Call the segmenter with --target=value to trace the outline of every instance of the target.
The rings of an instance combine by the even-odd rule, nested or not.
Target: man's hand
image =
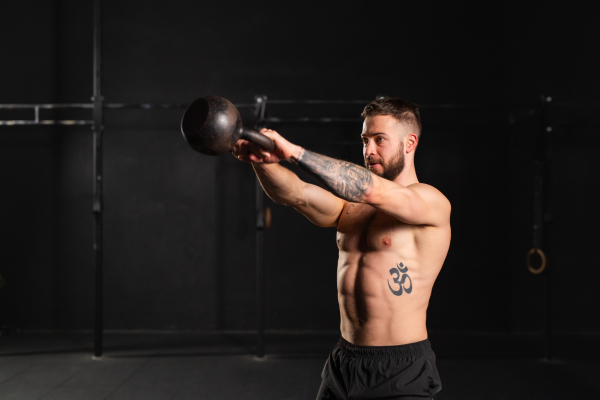
[[[274,141],[275,147],[271,153],[258,145],[243,139],[238,140],[231,153],[237,158],[243,161],[255,164],[268,163],[277,163],[283,160],[287,160],[301,153],[303,149],[299,146],[292,144],[275,131],[270,129],[262,128],[260,133],[268,137]]]

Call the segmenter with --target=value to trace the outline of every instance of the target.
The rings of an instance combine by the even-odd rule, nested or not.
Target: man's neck
[[[403,171],[393,180],[394,182],[404,186],[408,186],[415,183],[419,183],[414,166],[415,165],[407,165]]]

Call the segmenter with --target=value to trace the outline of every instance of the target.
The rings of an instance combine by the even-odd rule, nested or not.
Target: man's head
[[[367,105],[361,115],[365,119],[361,136],[364,144],[363,151],[366,167],[374,173],[386,179],[393,180],[405,169],[407,156],[411,165],[414,161],[414,154],[421,132],[421,121],[417,105],[402,99],[386,97],[374,101]]]

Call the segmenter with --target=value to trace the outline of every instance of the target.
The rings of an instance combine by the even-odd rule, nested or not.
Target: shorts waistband
[[[381,357],[398,357],[419,356],[431,350],[431,345],[428,339],[418,342],[394,346],[363,346],[355,345],[347,341],[341,336],[338,344],[342,352],[343,352],[350,356],[359,357],[370,357],[374,358]]]

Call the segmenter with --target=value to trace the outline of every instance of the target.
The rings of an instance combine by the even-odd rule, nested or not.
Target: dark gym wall
[[[5,324],[43,328],[55,328],[56,306],[56,283],[58,279],[55,260],[56,250],[58,177],[56,171],[56,130],[48,127],[0,127],[0,273],[7,284],[0,289],[0,328]],[[0,24],[3,38],[0,42],[0,103],[53,102],[56,98],[57,72],[57,47],[54,3],[32,0],[0,4]],[[33,110],[0,113],[0,119],[33,119]]]
[[[465,65],[462,60],[489,47],[500,47],[501,32],[483,29],[489,23],[454,11],[452,6],[428,17],[428,26],[421,24],[418,15],[426,15],[427,7],[419,6],[409,12],[417,18],[400,17],[365,7],[328,3],[292,5],[237,3],[155,3],[152,7],[136,2],[105,2],[105,93],[108,101],[188,101],[208,93],[218,94],[239,102],[250,102],[255,94],[263,93],[272,98],[372,98],[379,93],[397,93],[421,102],[464,101],[493,101],[504,83],[501,78],[490,83],[487,74],[477,73],[483,69],[499,76],[503,74],[501,52],[492,52],[477,64]],[[107,245],[107,261],[114,254],[117,270],[133,274],[155,264],[155,270],[178,276],[194,273],[198,280],[211,282],[213,270],[217,275],[218,292],[205,291],[204,310],[213,310],[216,314],[194,325],[184,320],[164,321],[158,327],[189,327],[199,329],[248,329],[254,326],[253,232],[252,227],[253,179],[248,167],[227,156],[216,159],[207,159],[191,153],[181,140],[177,151],[164,158],[191,159],[188,169],[200,170],[206,162],[218,171],[217,182],[190,179],[181,190],[183,194],[200,187],[217,190],[220,207],[216,230],[205,229],[201,240],[217,239],[218,270],[206,260],[207,252],[194,253],[200,264],[192,273],[185,263],[163,261],[129,252],[124,240],[111,252]],[[267,326],[273,329],[337,329],[339,324],[335,294],[336,250],[333,231],[317,229],[292,210],[274,206],[275,227],[266,234]],[[113,128],[107,131],[107,158],[111,157],[111,136],[115,141],[113,152],[139,158],[139,166],[153,167],[158,155],[137,150],[136,130],[145,137],[164,128],[152,140],[165,144],[178,139],[175,128],[181,113],[162,112],[162,120],[147,113],[114,114]],[[130,326],[129,309],[120,319],[115,316],[124,311],[121,307],[112,309],[110,301],[152,305],[157,293],[137,291],[161,280],[149,273],[132,283],[131,275],[107,282],[107,317],[114,327]],[[109,214],[110,201],[119,208],[132,193],[126,190],[132,184],[122,184],[120,190],[111,192],[109,175],[106,176],[107,240],[114,241],[107,226],[120,226],[124,237],[137,237],[136,227],[147,223],[139,219],[125,222],[120,216]],[[493,290],[471,289],[481,293],[495,311],[477,325],[476,329],[504,329],[509,311],[491,300]],[[175,297],[169,305],[171,312],[137,317],[137,323],[143,327],[155,327],[153,319],[173,319],[175,312],[192,306]],[[182,216],[201,226],[213,226],[214,208],[203,209],[199,203],[196,218],[192,218],[189,210],[179,210]],[[358,124],[330,128],[346,139],[356,139],[362,127]],[[174,230],[169,235],[182,239],[167,252],[172,258],[182,253],[189,237]],[[163,196],[167,195],[164,181],[174,179],[168,170],[156,171],[155,183]],[[348,149],[321,148],[321,152],[348,157]],[[124,265],[124,251],[138,260],[139,268]],[[328,137],[328,128],[308,127],[321,133],[312,142]],[[396,39],[400,29],[410,33],[411,39]],[[450,36],[444,34],[458,23],[464,27]],[[163,287],[181,295],[186,292],[171,284]],[[131,174],[120,174],[114,179],[125,182]],[[470,329],[467,312],[459,317]],[[454,21],[448,21],[444,13],[455,13]],[[129,290],[110,290],[132,284]],[[486,32],[478,36],[469,35],[471,31]],[[163,229],[159,224],[147,231]],[[352,150],[360,155],[360,145]]]
[[[272,99],[370,99],[379,94],[399,95],[424,105],[448,102],[481,104],[509,102],[534,104],[542,93],[564,101],[598,101],[598,34],[594,18],[598,4],[574,11],[548,5],[490,8],[474,3],[467,6],[395,3],[384,8],[337,2],[272,3],[164,1],[146,2],[104,0],[104,94],[107,102],[188,102],[207,94],[221,95],[235,102],[251,102],[255,94],[266,94]],[[181,111],[114,111],[107,111],[105,138],[105,240],[106,326],[113,329],[252,329],[254,325],[254,176],[250,167],[227,155],[215,159],[190,151],[177,130]],[[524,255],[531,246],[533,133],[537,127],[530,121],[511,130],[504,111],[444,113],[423,109],[424,131],[416,162],[420,179],[441,189],[453,203],[453,240],[448,258],[433,292],[428,325],[438,331],[530,332],[543,330],[543,286],[524,268]],[[49,136],[57,145],[58,182],[50,169],[42,169],[41,186],[29,186],[27,200],[43,193],[60,202],[33,207],[12,195],[13,213],[3,207],[10,229],[58,241],[55,247],[40,239],[32,242],[41,261],[22,259],[23,270],[10,264],[25,247],[18,245],[3,255],[2,274],[20,276],[5,289],[11,305],[6,322],[22,327],[91,328],[92,316],[91,131],[67,126]],[[272,204],[274,227],[266,233],[267,328],[291,330],[336,330],[339,323],[335,291],[335,230],[316,228],[293,210]],[[29,32],[47,43],[33,61],[26,50],[30,39],[18,38],[14,59],[0,67],[40,81],[45,98],[30,84],[28,91],[3,78],[2,102],[88,101],[91,94],[92,42],[91,5],[71,0],[60,0],[34,21],[22,21]],[[361,123],[337,125],[272,125],[286,136],[316,151],[361,163],[361,146],[334,147],[318,143],[330,139],[357,140]],[[568,240],[578,242],[572,228],[567,239],[559,223],[572,224],[564,198],[552,196],[557,215],[551,228],[555,257],[576,270],[581,282],[592,282],[594,261],[590,252],[580,251],[576,262],[569,256]],[[558,330],[597,332],[598,309],[590,309],[584,318],[581,296],[561,296],[557,277],[555,309]],[[26,171],[13,167],[18,159],[30,167],[41,160],[32,153],[4,158],[4,182],[10,182],[14,194],[29,179]],[[588,141],[570,129],[580,143],[562,147],[560,130],[552,144],[574,162]],[[553,187],[558,188],[587,164],[561,170],[557,161]],[[271,115],[302,116],[312,110],[270,106]],[[359,108],[319,109],[321,115],[357,116]],[[25,269],[40,282],[54,282],[32,296],[35,285],[25,280]],[[584,176],[569,182],[580,199],[586,192]],[[2,128],[2,137],[21,137],[17,128]],[[589,304],[600,300],[591,289],[584,299]],[[31,139],[26,152],[40,144]],[[30,223],[11,220],[17,214]],[[55,311],[51,319],[45,314],[48,307]],[[581,201],[579,211],[592,204]],[[24,72],[24,64],[38,69]],[[2,151],[16,154],[3,144]]]

